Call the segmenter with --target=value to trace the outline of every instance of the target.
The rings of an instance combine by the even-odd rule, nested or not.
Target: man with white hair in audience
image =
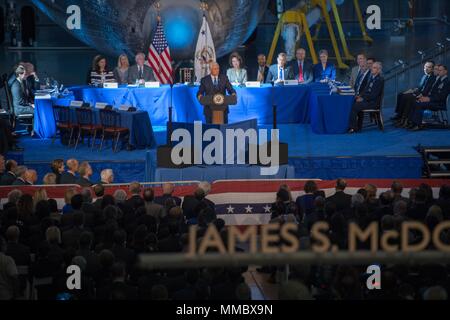
[[[7,196],[8,196],[8,201],[5,205],[4,203],[3,209],[5,212],[10,208],[14,208],[22,195],[23,194],[21,190],[15,189],[14,189],[10,191]]]
[[[76,172],[77,173],[79,168],[79,164],[77,160],[75,159],[71,159],[67,160],[66,164],[68,168],[67,172],[62,172],[61,174],[59,183],[62,184],[76,184],[77,180]]]
[[[90,180],[91,175],[92,177],[93,171],[90,165],[87,161],[83,161],[85,162],[82,162],[78,169],[79,177],[76,179],[76,183],[82,187],[89,187],[93,185],[93,184]]]
[[[203,199],[214,211],[215,209],[215,203],[212,201],[206,198],[209,193],[210,193],[211,189],[211,185],[209,182],[205,181],[198,183],[198,188],[202,189],[203,190],[205,194],[205,198]]]
[[[103,184],[112,184],[114,180],[114,176],[113,171],[112,169],[104,169],[103,171],[102,169],[100,176],[101,176],[101,180],[100,183]]]
[[[28,169],[26,166],[18,166],[15,171],[16,179],[13,183],[12,185],[20,186],[29,185],[29,184],[26,180],[26,173]]]
[[[154,202],[159,204],[165,206],[167,199],[171,199],[175,202],[176,206],[180,206],[181,204],[181,198],[174,196],[173,197],[174,188],[174,184],[169,182],[162,184],[163,195],[161,196],[155,197]]]
[[[122,189],[118,189],[114,192],[113,196],[116,201],[117,204],[122,203],[124,203],[127,199],[127,192]]]

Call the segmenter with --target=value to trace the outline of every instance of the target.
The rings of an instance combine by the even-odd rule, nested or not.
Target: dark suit
[[[422,77],[417,88],[414,89],[412,93],[401,93],[397,95],[397,102],[395,112],[399,117],[406,117],[408,114],[407,106],[409,103],[409,98],[414,100],[417,95],[428,96],[436,80],[436,78],[433,74],[429,75],[424,74]]]
[[[12,172],[7,172],[2,176],[0,181],[0,185],[6,186],[7,185],[12,185],[16,179],[16,175]]]
[[[62,174],[61,172],[60,180],[59,184],[77,184],[77,177],[74,175],[68,172],[63,172]]]
[[[358,117],[360,113],[364,110],[379,108],[384,87],[384,80],[382,76],[378,75],[375,77],[371,76],[363,93],[360,97],[363,99],[361,102],[355,102],[353,105],[350,117],[349,124],[350,129],[358,130],[362,124],[362,117],[360,117],[360,123],[358,123]]]
[[[157,197],[155,197],[154,202],[163,206],[164,206],[167,200],[169,199],[173,199],[177,206],[180,206],[181,204],[181,199],[178,197],[170,195],[164,194],[164,195]]]
[[[125,204],[135,210],[139,208],[140,207],[144,206],[145,204],[144,200],[138,195],[134,195],[129,198],[129,199],[125,201]]]
[[[260,66],[258,65],[256,68],[249,81],[258,81],[258,75]],[[267,77],[268,71],[269,73],[269,68],[268,66],[264,66],[263,76],[263,80],[262,82],[264,83]]]
[[[321,63],[316,64],[313,66],[314,82],[321,82],[319,81],[324,80],[327,78],[333,80],[337,79],[336,78],[336,71],[335,67],[332,63],[328,62],[327,61],[326,67],[324,70]]]
[[[131,84],[135,84],[136,80],[140,80],[142,79],[147,82],[150,81],[155,81],[154,73],[153,72],[152,68],[146,65],[143,66],[143,71],[140,73],[137,65],[134,65],[129,68],[128,73],[128,83]]]
[[[20,177],[16,179],[12,184],[12,185],[19,186],[31,185],[30,183],[26,181],[22,178],[21,179]]]
[[[81,234],[85,231],[84,229],[76,226],[72,228],[67,230],[62,233],[62,241],[63,245],[66,249],[71,248],[78,248],[78,245]],[[69,214],[66,214],[62,216],[66,216]]]
[[[342,191],[335,191],[337,192],[333,195],[327,198],[326,201],[333,202],[336,206],[336,211],[341,211],[349,209],[351,205],[351,200],[352,196]]]
[[[29,266],[31,262],[30,249],[26,246],[20,243],[8,242],[7,247],[5,254],[13,258],[17,266]]]
[[[355,80],[355,84],[354,88],[356,96],[357,95],[362,95],[364,92],[366,88],[371,75],[371,73],[369,69],[366,73],[362,74],[358,74],[357,78]]]
[[[440,79],[432,89],[429,96],[430,100],[429,102],[420,102],[414,101],[408,118],[411,122],[417,125],[421,125],[423,117],[423,111],[427,109],[432,110],[437,110],[441,109],[446,108],[446,101],[447,97],[450,93],[450,82],[448,76],[443,79]]]
[[[221,94],[226,95],[226,93],[230,94],[236,94],[236,92],[232,86],[227,76],[222,74],[218,75],[218,84],[216,85],[213,84],[213,79],[211,75],[209,75],[201,79],[200,86],[196,97],[207,95],[206,96],[210,95]],[[212,111],[210,106],[204,106],[204,114],[206,119],[206,123],[212,123]],[[224,122],[228,124],[228,107],[224,113]]]
[[[302,65],[303,77],[303,84],[307,84],[312,82],[314,77],[313,74],[313,67],[312,63],[308,62],[309,61],[304,60]],[[300,70],[299,66],[300,64],[299,60],[294,60],[291,62],[291,66],[295,80],[299,80],[300,82]]]
[[[11,93],[13,102],[13,106],[15,115],[32,114],[34,113],[34,109],[28,101],[28,97],[26,96],[25,87],[26,84],[24,82],[25,80],[22,82],[16,79],[12,84],[11,89]]]
[[[266,79],[266,83],[268,83],[273,82],[279,79],[279,72],[280,70],[277,64],[275,64],[270,66]],[[285,66],[283,70],[283,72],[284,78],[280,80],[292,80],[294,79],[294,75],[291,67],[289,66]]]
[[[79,177],[75,179],[77,180],[74,182],[82,187],[89,187],[93,185],[93,183],[89,180],[83,177]]]

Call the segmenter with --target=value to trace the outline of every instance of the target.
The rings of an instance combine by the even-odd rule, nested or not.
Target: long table
[[[129,129],[129,144],[134,147],[139,148],[149,148],[156,147],[156,141],[153,132],[152,126],[149,115],[146,111],[139,110],[134,112],[118,111],[120,115],[121,126]],[[59,99],[54,98],[50,99],[35,99],[35,114],[34,131],[42,138],[52,138],[56,132],[55,122],[53,112],[53,105],[66,106],[70,109],[71,120],[76,123],[76,113],[75,108],[69,107],[70,101],[74,99],[73,97],[69,97],[65,98]],[[94,109],[93,123],[100,124],[99,110]]]
[[[353,101],[353,97],[349,96],[330,95],[328,86],[324,84],[313,83],[308,85],[288,86],[273,86],[265,83],[259,88],[235,87],[238,98],[238,104],[230,107],[229,122],[232,123],[250,119],[256,119],[259,125],[272,124],[273,120],[273,105],[277,105],[277,124],[304,124],[311,123],[312,131],[318,134],[337,134],[344,133],[347,129],[349,115]],[[77,86],[69,88],[73,95],[73,99],[88,102],[93,105],[98,102],[104,102],[117,108],[123,105],[133,106],[140,110],[148,113],[153,126],[165,126],[168,120],[168,108],[172,104],[173,122],[183,122],[204,121],[203,108],[196,98],[198,87],[177,84],[172,87],[164,85],[158,88],[138,88],[123,86],[115,89],[97,88],[86,86]],[[36,119],[36,123],[42,137],[49,137],[51,130],[47,129],[53,119],[48,112],[37,111],[41,114]],[[47,109],[49,103],[62,102],[54,99],[47,102]]]

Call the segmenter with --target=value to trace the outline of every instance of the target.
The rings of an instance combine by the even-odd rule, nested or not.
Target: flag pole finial
[[[161,20],[160,14],[160,10],[161,6],[160,1],[157,1],[154,6],[155,6],[157,13],[157,21],[160,22]]]
[[[208,10],[208,5],[205,1],[201,1],[200,7],[203,12],[204,15],[206,13],[204,12]]]

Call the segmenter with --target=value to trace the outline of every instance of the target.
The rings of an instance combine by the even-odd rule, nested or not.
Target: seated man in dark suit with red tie
[[[306,61],[306,50],[302,48],[298,48],[296,51],[296,59],[292,61],[291,66],[292,69],[294,74],[294,78],[296,81],[297,79],[300,84],[307,84],[312,82],[313,80],[313,74],[312,70],[313,66],[310,62]]]
[[[350,117],[349,126],[349,133],[354,133],[360,130],[362,125],[362,121],[361,112],[365,110],[375,109],[380,107],[379,103],[383,91],[384,85],[384,80],[381,74],[382,70],[382,66],[381,62],[375,62],[372,66],[371,70],[371,74],[366,87],[363,93],[355,97],[355,102],[353,105]]]
[[[211,65],[211,74],[201,79],[200,86],[197,95],[198,100],[200,100],[202,96],[207,95],[223,94],[224,96],[227,93],[231,95],[236,95],[236,92],[232,86],[227,76],[220,73],[220,67],[218,63],[214,62]],[[204,106],[204,114],[206,119],[206,123],[212,123],[212,111],[210,106]],[[228,108],[224,115],[224,123],[228,123]]]
[[[422,122],[424,110],[428,109],[431,110],[438,110],[446,108],[446,103],[447,97],[450,93],[450,82],[448,78],[448,70],[446,66],[440,64],[439,69],[439,80],[434,84],[432,88],[429,96],[424,96],[420,97],[412,102],[410,106],[410,112],[408,118],[408,129],[415,131],[423,129]]]

